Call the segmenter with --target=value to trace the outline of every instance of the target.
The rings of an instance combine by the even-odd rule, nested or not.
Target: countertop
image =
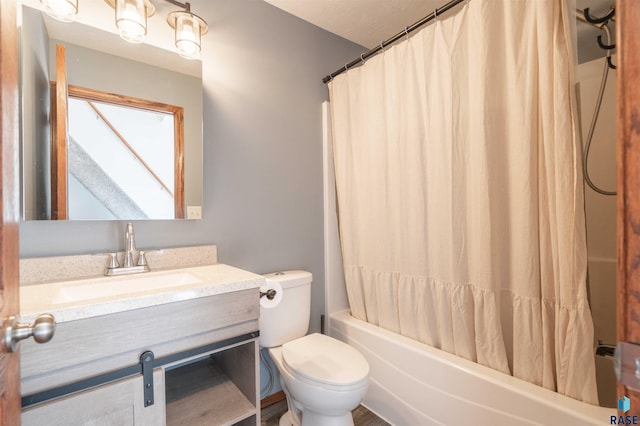
[[[68,280],[20,287],[20,322],[32,322],[38,314],[47,313],[53,314],[57,323],[72,321],[108,314],[197,298],[256,288],[264,284],[266,280],[263,276],[224,264],[212,265],[153,271],[144,273],[111,277],[100,276],[75,280]],[[186,277],[187,283],[171,283],[171,275]],[[160,282],[165,282],[161,288],[148,288],[154,277]],[[69,291],[78,290],[87,295],[68,298]],[[118,289],[116,294],[109,294],[109,287]],[[145,286],[135,286],[145,281]],[[257,296],[256,303],[260,303]]]

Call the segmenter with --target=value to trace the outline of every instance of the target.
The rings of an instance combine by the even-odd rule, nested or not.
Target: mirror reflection
[[[68,123],[67,146],[67,198],[65,202],[68,208],[67,219],[78,220],[121,219],[182,218],[183,181],[182,170],[182,124],[183,108],[175,106],[158,104],[120,96],[115,102],[111,94],[95,91],[83,91],[69,85],[67,115]]]
[[[53,20],[38,10],[23,5],[21,36],[22,167],[23,219],[28,220],[104,220],[185,218],[188,207],[200,208],[202,201],[202,87],[200,62],[180,58],[172,52],[148,45],[130,45],[115,35],[79,23],[65,24]],[[65,52],[62,66],[59,59],[56,46],[61,46]],[[57,86],[64,86],[63,96]],[[62,108],[66,117],[60,118]]]

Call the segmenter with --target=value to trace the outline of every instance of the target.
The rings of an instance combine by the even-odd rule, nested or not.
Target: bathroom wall
[[[616,337],[616,197],[598,194],[585,184],[585,204],[587,224],[588,265],[590,299],[595,331],[595,344],[600,340],[606,344],[615,345]],[[597,186],[608,191],[616,191],[616,71],[609,70],[606,89],[590,150],[588,168],[591,179]],[[585,143],[595,107],[604,65],[604,58],[580,64],[578,68],[578,78],[580,86],[580,103],[583,139]],[[596,369],[600,404],[612,407],[615,406],[616,393],[612,359],[596,356]]]
[[[48,46],[49,42],[41,14],[29,9],[22,14],[22,22],[23,28],[32,28],[34,31],[19,31],[22,58],[20,74],[22,89],[20,100],[21,104],[20,117],[21,122],[34,123],[34,126],[25,126],[21,135],[21,140],[26,141],[21,152],[21,158],[25,166],[22,171],[22,178],[30,182],[23,194],[22,202],[26,211],[41,213],[33,218],[42,219],[50,217],[50,199],[46,190],[50,185],[49,170],[48,166],[50,162],[49,149],[49,128],[48,117],[50,105],[49,96]]]
[[[192,10],[205,18],[211,27],[203,40],[203,83],[204,87],[203,150],[204,172],[203,203],[203,219],[195,221],[135,221],[138,247],[174,247],[201,244],[217,244],[219,261],[260,273],[293,268],[310,270],[314,276],[311,331],[320,329],[320,316],[324,308],[322,171],[322,102],[328,99],[328,91],[321,78],[362,53],[365,49],[296,18],[260,0],[192,0]],[[67,222],[33,221],[20,224],[20,252],[22,257],[28,257],[112,251],[122,247],[124,222]]]

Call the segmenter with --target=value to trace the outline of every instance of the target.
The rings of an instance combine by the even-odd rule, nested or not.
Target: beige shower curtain
[[[586,249],[582,183],[573,81],[574,54],[569,7],[560,0],[470,0],[456,15],[436,22],[330,82],[330,88],[340,230],[349,300],[353,316],[585,402],[597,404],[593,350],[593,326],[586,293]]]

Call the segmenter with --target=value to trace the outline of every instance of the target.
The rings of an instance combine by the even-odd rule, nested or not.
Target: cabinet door
[[[22,426],[40,426],[44,425],[53,426],[106,426],[110,425],[129,426],[160,426],[165,425],[165,409],[164,372],[159,368],[154,371],[154,405],[144,408],[143,383],[142,375],[120,380],[49,402],[25,409],[22,413]]]

